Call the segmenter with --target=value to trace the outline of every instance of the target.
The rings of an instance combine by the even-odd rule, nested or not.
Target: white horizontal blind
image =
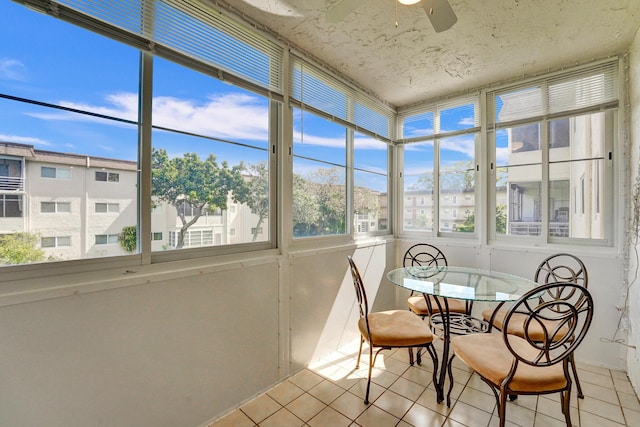
[[[388,142],[392,139],[393,122],[395,115],[394,111],[369,97],[365,94],[339,80],[325,71],[297,57],[292,57],[290,77],[291,102],[301,108],[312,110],[316,113],[331,120],[339,122],[358,131]]]
[[[573,71],[528,82],[526,85],[520,85],[489,92],[487,98],[489,102],[493,102],[495,106],[489,117],[490,124],[502,124],[536,118],[543,118],[569,112],[588,111],[616,107],[618,102],[618,60],[614,60],[579,69]]]
[[[282,94],[282,47],[197,0],[58,0],[54,1],[40,0],[15,0],[55,16],[109,35],[142,49],[150,50],[174,60],[182,56],[200,63],[208,64],[221,72],[226,72],[271,91]],[[105,24],[99,29],[99,21]]]

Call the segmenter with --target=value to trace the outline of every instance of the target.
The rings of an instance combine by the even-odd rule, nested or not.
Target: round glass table
[[[429,320],[433,328],[442,332],[443,346],[443,355],[438,374],[438,384],[434,384],[437,392],[437,398],[438,404],[444,400],[444,379],[449,356],[450,335],[483,332],[487,332],[488,324],[483,320],[472,317],[471,309],[473,301],[498,302],[505,302],[518,300],[524,293],[537,286],[536,282],[516,275],[467,267],[437,266],[412,266],[394,269],[387,274],[387,278],[396,285],[411,291],[424,294],[427,305],[431,311],[431,303],[427,295],[433,295],[438,308]],[[467,313],[449,313],[448,297],[467,301]]]

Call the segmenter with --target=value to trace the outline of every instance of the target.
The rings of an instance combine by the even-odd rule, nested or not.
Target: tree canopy
[[[23,264],[44,261],[46,258],[44,251],[37,247],[40,238],[37,234],[25,232],[15,232],[13,233],[4,235],[0,237],[0,263],[5,265],[10,264]]]
[[[245,167],[242,162],[238,165],[230,167],[225,160],[220,165],[212,153],[203,161],[197,153],[186,153],[181,157],[169,158],[165,149],[152,149],[152,195],[159,200],[167,202],[176,208],[182,225],[177,239],[176,248],[183,248],[186,231],[208,210],[212,211],[218,209],[227,210],[227,199],[230,193],[235,203],[247,203],[249,195],[249,190],[241,173]],[[188,216],[180,207],[185,204],[190,207]]]

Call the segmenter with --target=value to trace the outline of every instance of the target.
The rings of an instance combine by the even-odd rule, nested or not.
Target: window
[[[294,109],[294,134],[299,136],[294,140],[293,155],[293,233],[295,238],[342,234],[346,234],[346,147],[347,129],[343,126],[334,123],[305,111]]]
[[[119,173],[112,172],[96,171],[95,174],[95,181],[112,182],[119,182],[120,178]]]
[[[388,188],[388,147],[386,143],[378,141],[361,133],[355,133],[354,140],[354,183],[353,194],[354,224],[356,229],[367,228],[362,230],[367,232],[386,231],[388,226],[388,212],[387,208]],[[367,227],[359,227],[359,221],[366,221],[370,221]],[[366,218],[360,219],[361,214],[366,214]]]
[[[163,239],[163,233],[161,232],[153,232],[152,235],[152,241],[162,241]]]
[[[270,120],[272,105],[269,99],[166,60],[158,58],[154,59],[154,96],[163,101],[154,108],[152,137],[153,141],[152,160],[153,165],[152,192],[154,203],[164,205],[174,216],[152,216],[152,229],[172,229],[168,249],[174,250],[191,247],[224,246],[239,243],[270,242],[269,226],[274,221],[271,217],[271,188],[274,172],[270,166],[272,159]],[[241,230],[255,230],[264,226],[265,233],[247,232],[241,235],[233,235],[228,231],[233,226]],[[214,244],[214,232],[220,236],[220,241]],[[166,252],[166,247],[155,250]]]
[[[393,127],[393,111],[349,86],[324,70],[295,56],[291,60],[291,101],[294,106],[293,115],[294,125],[293,169],[293,237],[298,238],[317,236],[345,235],[351,232],[380,234],[388,232],[388,149]],[[368,219],[362,219],[361,215],[368,215]],[[370,222],[376,222],[372,228]]]
[[[0,215],[13,217],[24,216],[24,222],[0,221],[0,234],[20,233],[35,230],[42,232],[34,241],[34,245],[49,249],[65,248],[33,261],[44,266],[44,262],[68,261],[109,256],[106,252],[94,251],[79,242],[92,243],[95,235],[110,233],[116,236],[124,226],[136,226],[138,218],[138,114],[136,110],[138,102],[140,51],[45,14],[37,13],[14,2],[3,2],[0,6],[2,16],[22,24],[0,27],[0,37],[22,42],[3,45],[1,56],[18,61],[31,76],[17,83],[0,78],[0,93],[8,96],[0,98],[0,124],[4,134],[20,136],[18,141],[6,136],[0,144],[10,144],[13,152],[23,153],[20,169],[9,164],[9,173],[30,184],[19,189],[25,194],[0,195]],[[127,206],[110,225],[94,219],[93,201],[98,198],[108,203],[115,199]],[[96,172],[108,174],[104,180],[119,178],[118,192],[114,193],[95,182]],[[80,209],[75,200],[90,200],[88,208]],[[65,215],[64,221],[53,220],[51,215]],[[48,60],[54,52],[55,61]],[[30,209],[22,207],[28,201]]]
[[[41,202],[41,213],[70,213],[71,209],[70,210],[71,202]]]
[[[451,215],[451,208],[457,204],[459,197],[465,197],[466,205],[474,206],[475,196],[476,165],[475,152],[479,137],[479,114],[476,100],[467,98],[427,107],[427,111],[410,112],[401,115],[403,137],[409,141],[404,146],[404,194],[412,193],[426,199],[428,210],[421,209],[417,216],[404,214],[403,229],[407,232],[421,231],[436,235],[442,233],[471,233],[475,231],[475,217],[471,215],[464,218],[458,218]]]
[[[169,231],[169,245],[175,248],[179,245],[182,247],[193,247],[210,246],[214,245],[213,232],[212,230],[189,230],[183,234],[178,231]],[[222,244],[221,239],[215,244],[218,245]]]
[[[98,213],[118,213],[120,212],[120,208],[118,203],[95,203],[95,212]]]
[[[98,245],[117,244],[118,242],[118,235],[116,234],[104,234],[100,235],[95,235],[95,244]]]
[[[44,248],[67,247],[71,246],[71,236],[58,236],[56,237],[41,237],[41,247]]]
[[[23,208],[22,195],[0,194],[0,218],[18,218],[23,216]],[[4,230],[0,227],[3,233],[1,234],[9,233],[15,230]]]
[[[612,241],[611,209],[601,212],[602,194],[607,194],[607,205],[612,206],[613,180],[607,165],[612,163],[613,132],[617,106],[617,60],[579,69],[565,76],[560,75],[524,86],[496,91],[489,98],[495,107],[493,120],[497,129],[489,135],[494,142],[496,163],[494,196],[496,204],[495,232],[497,237],[514,235],[552,242],[561,239],[589,239],[595,243],[606,244]]]
[[[43,178],[62,179],[67,180],[71,178],[71,173],[69,168],[47,167],[42,166],[41,169],[41,177]]]

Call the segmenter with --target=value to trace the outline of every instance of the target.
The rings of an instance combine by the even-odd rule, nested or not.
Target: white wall
[[[0,426],[7,426],[171,426],[198,426],[276,383],[280,378],[279,362],[278,261],[272,257],[258,262],[215,267],[203,262],[180,271],[170,270],[157,274],[153,270],[121,276],[125,286],[93,292],[59,291],[60,296],[32,302],[14,303],[0,307]],[[88,290],[101,283],[93,276],[85,278]],[[112,280],[121,272],[100,272],[100,278]]]
[[[206,259],[151,265],[124,276],[118,269],[77,277],[53,277],[47,280],[50,290],[38,293],[29,292],[27,284],[15,284],[0,300],[0,426],[34,425],[61,426],[201,426],[252,398],[313,361],[358,337],[355,295],[345,255],[352,254],[364,278],[372,309],[406,308],[406,295],[386,279],[386,271],[400,264],[402,255],[412,241],[381,240],[364,244],[294,252],[287,255],[236,256],[214,261]],[[620,257],[574,252],[586,262],[590,277],[589,286],[598,302],[593,326],[577,359],[618,369],[625,369],[624,347],[600,341],[615,329],[615,307],[620,297],[623,269]],[[532,276],[539,261],[549,254],[542,250],[483,248],[472,243],[464,245],[436,241],[447,255],[451,265],[468,265]]]
[[[628,375],[636,392],[640,392],[640,282],[640,278],[635,279],[636,271],[640,264],[635,256],[636,250],[640,251],[640,247],[636,247],[632,245],[629,250],[630,256],[628,279],[631,286],[629,290],[628,303],[630,324],[629,345],[636,347],[628,349],[627,358]],[[640,147],[640,35],[637,33],[630,50],[629,60],[630,66],[629,70],[630,80],[630,129],[631,157],[630,164],[631,182],[637,185],[637,181],[640,177],[640,157],[639,153]],[[632,196],[630,196],[632,207],[636,207],[636,212],[640,212],[640,207],[634,205]]]

